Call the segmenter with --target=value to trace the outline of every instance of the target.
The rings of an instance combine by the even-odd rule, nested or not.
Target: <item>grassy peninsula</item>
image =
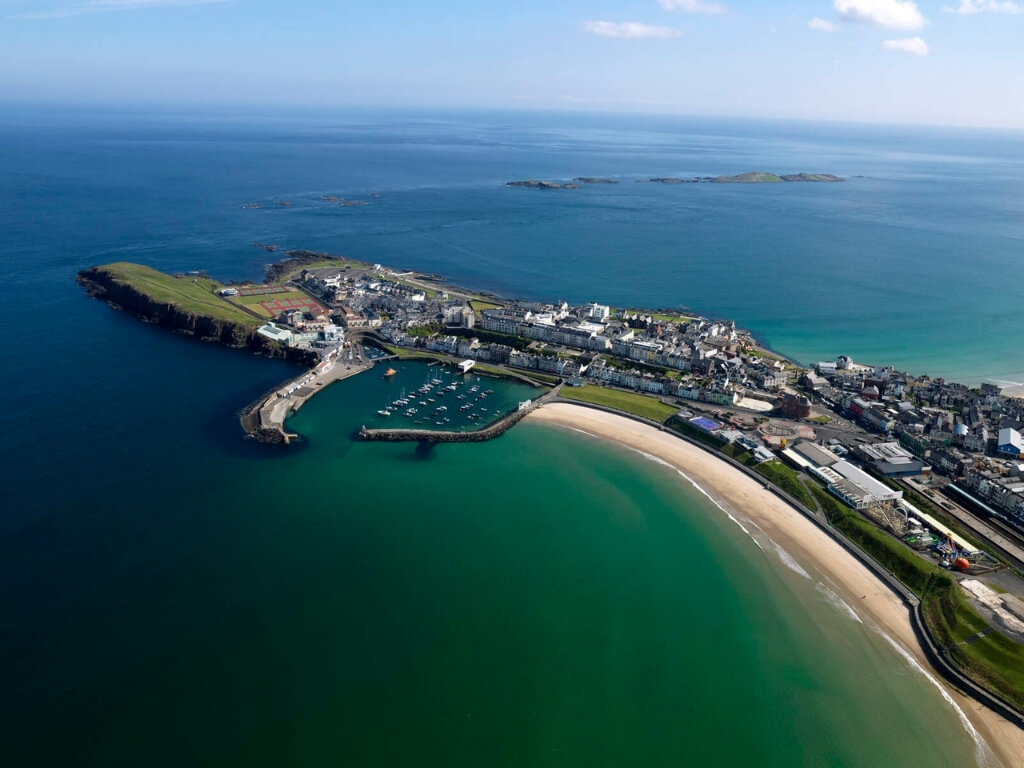
[[[92,268],[95,276],[101,276],[117,284],[134,288],[155,302],[173,305],[185,312],[254,327],[261,323],[260,318],[221,298],[218,294],[225,286],[219,282],[204,276],[174,276],[143,265],[127,262],[117,262]]]
[[[128,262],[117,262],[81,270],[77,278],[90,295],[144,320],[202,340],[216,342],[232,348],[244,348],[267,357],[282,357],[304,365],[315,364],[317,356],[308,350],[286,347],[256,332],[266,319],[253,309],[218,295],[225,285],[202,274],[170,275],[147,266]]]

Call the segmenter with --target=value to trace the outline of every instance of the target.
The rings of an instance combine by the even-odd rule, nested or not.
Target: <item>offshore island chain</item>
[[[638,183],[682,184],[691,183],[716,183],[751,184],[801,182],[843,182],[843,178],[827,173],[800,173],[779,175],[772,173],[753,171],[730,176],[656,177],[634,180]],[[511,181],[505,184],[510,187],[522,187],[538,189],[577,189],[586,184],[616,184],[620,182],[615,178],[605,177],[574,177],[571,182],[558,182],[538,179]]]
[[[805,369],[763,348],[733,322],[712,320],[683,310],[618,308],[596,303],[576,305],[509,300],[448,285],[443,277],[305,251],[288,251],[286,260],[269,266],[263,283],[222,284],[198,272],[172,276],[141,265],[121,262],[82,270],[78,278],[91,294],[146,320],[198,338],[302,363],[306,372],[263,396],[243,411],[242,423],[250,435],[267,442],[288,443],[284,419],[330,383],[372,368],[371,345],[391,357],[420,357],[457,363],[486,375],[512,376],[552,389],[476,431],[450,434],[423,430],[362,430],[363,439],[414,439],[426,442],[477,440],[500,435],[540,402],[561,400],[625,414],[702,446],[766,483],[801,512],[865,557],[883,580],[899,579],[931,662],[953,685],[1018,725],[1024,724],[1024,601],[1024,580],[1011,581],[1007,565],[1024,571],[1024,399],[1005,397],[994,383],[976,388],[878,366],[859,365],[845,356]],[[995,572],[1006,575],[993,590],[983,583]]]

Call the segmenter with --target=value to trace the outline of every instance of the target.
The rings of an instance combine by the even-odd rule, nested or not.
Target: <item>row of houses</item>
[[[958,483],[960,487],[989,506],[998,514],[1019,526],[1024,526],[1024,464],[1012,462],[1004,466],[989,465],[983,468],[970,468]]]

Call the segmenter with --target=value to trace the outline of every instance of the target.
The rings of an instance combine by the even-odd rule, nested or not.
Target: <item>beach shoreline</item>
[[[700,448],[654,427],[623,416],[569,403],[559,402],[542,405],[529,415],[527,421],[571,428],[654,457],[680,471],[742,524],[748,521],[803,566],[809,568],[830,582],[861,619],[898,645],[923,669],[928,673],[960,710],[1000,762],[1006,766],[1019,765],[1024,755],[1024,730],[951,687],[931,668],[914,632],[908,608],[897,595],[862,563],[797,510],[753,479]]]

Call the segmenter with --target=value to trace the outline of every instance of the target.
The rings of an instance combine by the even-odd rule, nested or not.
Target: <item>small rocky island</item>
[[[576,183],[562,183],[535,179],[533,180],[523,180],[507,182],[506,186],[513,187],[523,187],[537,189],[577,189],[581,186]]]
[[[841,182],[845,180],[841,177],[827,173],[800,173],[779,175],[772,173],[755,171],[729,176],[700,176],[684,178],[672,177],[655,177],[639,181],[645,183],[680,184],[685,183],[766,183],[802,182]]]
[[[846,179],[830,173],[810,173],[804,172],[789,174],[778,174],[760,171],[752,171],[734,175],[679,177],[654,177],[646,179],[636,179],[640,183],[681,184],[714,183],[756,184],[761,183],[813,182],[842,182]],[[615,178],[579,176],[568,182],[535,179],[510,181],[505,186],[538,189],[579,189],[582,185],[603,184],[619,184]]]

